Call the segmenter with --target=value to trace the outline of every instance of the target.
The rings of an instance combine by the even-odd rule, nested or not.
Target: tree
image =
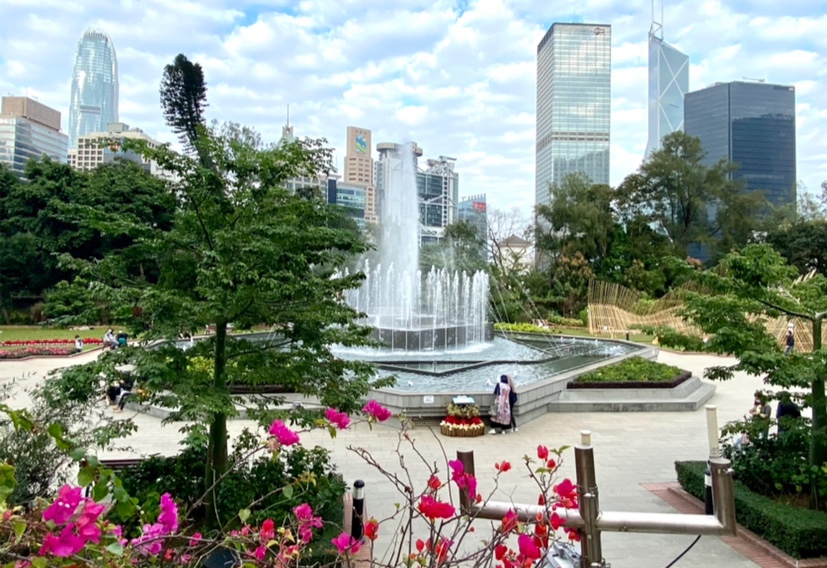
[[[365,344],[369,329],[355,324],[357,313],[344,302],[342,291],[361,285],[362,274],[342,276],[339,271],[350,258],[367,250],[360,234],[342,219],[341,211],[317,199],[304,199],[282,189],[287,179],[330,170],[331,153],[320,141],[301,141],[277,147],[256,148],[247,141],[212,130],[199,134],[200,158],[176,154],[166,147],[151,149],[138,142],[139,149],[177,179],[166,184],[167,192],[179,201],[169,230],[163,230],[125,214],[98,215],[91,207],[84,210],[86,220],[108,234],[122,234],[135,239],[133,247],[112,251],[97,263],[63,259],[98,285],[92,290],[123,310],[113,316],[149,341],[163,339],[174,342],[182,331],[194,332],[210,324],[216,333],[185,351],[171,343],[153,350],[129,349],[114,351],[92,364],[62,371],[60,382],[68,397],[95,396],[98,372],[111,372],[116,364],[134,363],[141,384],[152,401],[177,410],[172,419],[186,419],[209,426],[209,443],[204,482],[214,500],[214,484],[228,467],[226,420],[238,411],[229,385],[277,385],[283,389],[317,396],[321,403],[348,411],[355,409],[370,387],[371,367],[365,363],[341,360],[332,354],[329,346]],[[158,261],[158,277],[155,282],[129,271],[135,248]],[[228,333],[231,324],[241,330],[263,325],[273,333],[263,342],[249,342]],[[254,415],[272,419],[274,399],[265,400]]]
[[[530,254],[530,245],[517,251],[507,246],[507,241],[513,237],[529,243],[533,243],[533,223],[523,215],[519,208],[515,207],[508,211],[493,209],[488,209],[486,222],[488,234],[486,241],[488,249],[488,256],[500,277],[523,271],[529,259],[533,264],[533,260],[525,257]]]
[[[465,271],[470,273],[487,269],[487,263],[484,257],[485,253],[485,243],[477,228],[466,221],[458,221],[445,227],[444,238],[437,242],[424,245],[420,252],[420,268],[424,271],[430,270],[431,267]]]
[[[705,164],[705,155],[699,139],[678,131],[664,137],[662,148],[651,155],[641,166],[639,171],[628,176],[617,190],[618,206],[624,222],[636,217],[665,234],[671,240],[674,256],[688,257],[690,244],[712,246],[714,253],[722,253],[747,243],[755,227],[755,220],[766,207],[766,201],[759,192],[745,193],[740,183],[730,180],[735,166],[723,159],[710,166]]]
[[[800,220],[792,224],[777,226],[765,234],[763,241],[770,245],[792,265],[804,274],[814,270],[823,275],[827,276],[827,220],[809,219],[811,220]]]
[[[679,334],[670,329],[655,329],[662,345],[737,356],[739,361],[733,365],[707,368],[705,375],[714,380],[730,380],[737,370],[756,375],[766,375],[766,382],[786,388],[796,387],[810,389],[808,402],[812,409],[812,433],[809,460],[811,468],[822,468],[827,461],[827,399],[825,395],[825,379],[827,375],[827,351],[821,346],[822,321],[827,312],[827,279],[820,275],[805,281],[796,281],[798,270],[786,264],[781,256],[767,245],[749,245],[741,251],[727,254],[717,268],[697,273],[695,277],[704,292],[687,292],[681,315],[710,337],[706,342],[699,338]],[[776,337],[767,331],[766,322],[779,317],[797,319],[813,326],[814,345],[811,353],[795,352],[786,357]],[[816,504],[825,496],[815,494]]]
[[[178,136],[184,147],[191,151],[195,149],[195,144],[198,139],[199,129],[206,126],[204,112],[207,106],[207,88],[201,64],[190,62],[184,54],[178,54],[172,63],[165,66],[160,89],[160,98],[166,122]]]
[[[538,226],[537,247],[553,261],[564,255],[571,257],[579,253],[592,264],[599,264],[608,254],[615,226],[612,202],[614,197],[612,188],[603,184],[593,184],[585,174],[568,174],[561,184],[553,186],[551,190],[551,203],[537,206]]]

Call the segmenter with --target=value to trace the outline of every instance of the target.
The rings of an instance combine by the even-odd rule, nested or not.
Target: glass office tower
[[[72,81],[69,114],[69,148],[76,148],[79,137],[94,132],[105,132],[109,123],[118,122],[118,101],[119,93],[117,60],[114,46],[111,39],[105,32],[94,30],[86,30],[77,45]]]
[[[668,134],[683,129],[684,119],[684,98],[689,89],[689,57],[668,44],[654,33],[650,32],[649,41],[648,127],[649,127],[646,157],[661,147],[661,140]]]
[[[796,158],[795,87],[753,82],[732,82],[719,84],[685,95],[685,132],[701,139],[706,163],[710,165],[724,157],[739,166],[732,178],[743,180],[747,190],[764,191],[768,200],[776,206],[794,204],[796,200]]]
[[[595,183],[609,183],[611,88],[611,29],[610,25],[554,23],[537,47],[537,79],[535,204],[549,203],[549,184],[561,182],[568,173],[583,172]]]

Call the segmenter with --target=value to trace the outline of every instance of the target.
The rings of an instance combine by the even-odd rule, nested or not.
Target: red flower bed
[[[484,423],[480,417],[468,418],[464,418],[452,416],[447,416],[443,422],[453,425],[478,425]]]
[[[67,345],[74,345],[75,339],[48,339],[46,340],[13,340],[0,342],[0,346],[5,347],[30,346]],[[83,344],[102,344],[102,339],[98,338],[82,338]]]
[[[65,356],[70,355],[76,352],[74,346],[69,347],[43,346],[27,347],[20,349],[0,349],[0,360],[18,359],[35,356]]]

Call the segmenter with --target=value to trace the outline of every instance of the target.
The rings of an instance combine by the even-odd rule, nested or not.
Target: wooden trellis
[[[589,319],[589,330],[591,334],[618,337],[646,326],[657,327],[667,327],[687,335],[703,337],[702,331],[677,315],[677,311],[683,306],[682,295],[685,291],[697,291],[697,287],[691,284],[671,291],[662,298],[653,302],[640,302],[644,298],[640,293],[615,283],[592,280],[589,284],[588,301]],[[812,330],[810,322],[794,318],[782,317],[767,321],[766,328],[784,346],[788,325],[793,323],[797,351],[807,352],[812,350]],[[812,273],[798,278],[797,283],[812,277]]]

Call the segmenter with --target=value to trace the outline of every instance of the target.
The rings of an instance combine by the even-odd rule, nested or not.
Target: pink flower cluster
[[[325,413],[326,419],[333,425],[339,429],[342,430],[346,429],[350,423],[350,419],[348,415],[344,412],[340,412],[332,408],[328,408]]]
[[[27,347],[19,349],[0,349],[0,359],[20,359],[28,357],[45,356],[67,356],[75,353],[77,351],[72,347],[46,346],[37,346],[35,347]]]
[[[287,427],[283,421],[277,419],[274,420],[269,429],[269,434],[277,439],[277,440],[281,446],[286,447],[299,443],[300,439],[298,434]]]
[[[375,400],[371,400],[363,407],[362,411],[378,422],[383,422],[389,419],[392,415],[391,411],[384,407]]]
[[[50,345],[73,345],[75,341],[74,339],[47,339],[45,340],[12,340],[0,342],[0,346],[27,346]],[[98,338],[85,338],[81,340],[86,344],[101,344],[102,340]]]
[[[157,556],[163,548],[163,537],[174,534],[178,529],[178,509],[176,504],[169,494],[166,493],[161,496],[160,503],[160,512],[156,523],[144,525],[141,536],[131,541],[131,545],[143,554],[148,555]]]
[[[472,501],[477,500],[477,481],[474,476],[464,471],[464,465],[458,460],[452,460],[447,463],[452,470],[452,479],[460,490],[464,490]]]
[[[100,543],[101,530],[97,523],[98,519],[105,509],[105,506],[83,497],[81,488],[65,485],[59,489],[57,499],[41,514],[44,520],[53,522],[56,528],[61,530],[58,534],[50,532],[46,534],[41,548],[38,554],[42,556],[49,554],[60,557],[69,557],[75,555],[89,542]]]

